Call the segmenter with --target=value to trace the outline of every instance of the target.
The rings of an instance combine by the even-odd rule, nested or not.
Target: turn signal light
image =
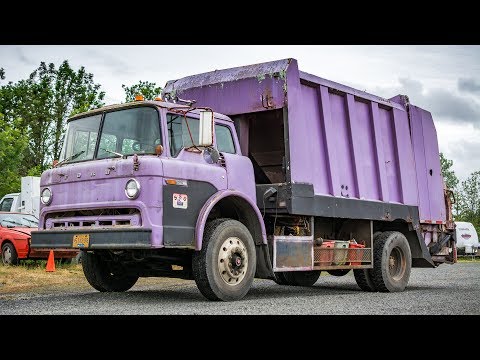
[[[155,152],[157,156],[160,156],[163,152],[163,146],[160,144],[159,144],[155,146]]]

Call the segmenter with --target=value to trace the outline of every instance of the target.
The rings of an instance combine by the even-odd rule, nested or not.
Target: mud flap
[[[274,280],[274,274],[270,256],[269,251],[268,245],[264,244],[256,245],[256,254],[257,262],[256,269],[255,278],[267,279]]]

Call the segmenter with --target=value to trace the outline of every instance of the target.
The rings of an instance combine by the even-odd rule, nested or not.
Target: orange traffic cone
[[[55,272],[54,251],[53,253],[53,250],[50,250],[50,251],[47,262],[46,267],[46,272]]]

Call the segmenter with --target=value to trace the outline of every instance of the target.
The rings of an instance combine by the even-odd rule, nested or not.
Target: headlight
[[[140,185],[137,180],[133,179],[131,179],[127,181],[125,188],[125,193],[127,197],[131,199],[135,199],[139,196],[140,190]]]
[[[42,190],[41,195],[41,202],[45,205],[49,205],[52,201],[53,198],[51,190],[48,188],[46,188]]]

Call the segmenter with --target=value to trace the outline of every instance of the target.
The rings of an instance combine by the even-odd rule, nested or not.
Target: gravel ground
[[[413,314],[420,315],[480,315],[480,263],[460,263],[453,265],[442,265],[436,269],[413,269],[407,289],[401,293],[371,293],[363,292],[357,287],[352,272],[343,277],[322,276],[313,288],[302,288],[276,285],[273,281],[255,280],[253,287],[244,299],[234,302],[211,302],[204,299],[197,289],[193,281],[176,280],[154,285],[137,285],[125,293],[101,293],[91,290],[52,291],[48,293],[33,293],[11,294],[0,297],[0,314],[69,314],[73,315],[96,314],[176,314],[221,314],[225,315],[236,314],[302,314],[355,315],[359,314],[390,315]]]

